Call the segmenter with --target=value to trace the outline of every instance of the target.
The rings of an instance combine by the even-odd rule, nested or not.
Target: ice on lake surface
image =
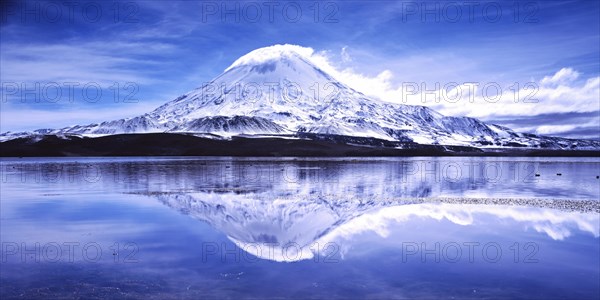
[[[0,275],[2,298],[111,297],[158,298],[526,298],[546,299],[557,298],[597,299],[600,295],[600,164],[599,158],[309,158],[54,158],[2,159],[0,201],[2,257]]]

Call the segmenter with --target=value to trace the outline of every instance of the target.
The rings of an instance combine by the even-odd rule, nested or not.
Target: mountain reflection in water
[[[399,298],[597,298],[600,292],[599,181],[600,161],[596,158],[352,158],[341,159],[263,158],[75,158],[3,159],[0,210],[3,259],[0,275],[1,298],[66,298],[75,294],[85,298],[285,298]],[[37,261],[14,250],[44,249],[67,243],[79,245],[72,258],[65,247],[57,262],[40,253]],[[97,261],[90,262],[81,248],[91,244],[103,250]]]

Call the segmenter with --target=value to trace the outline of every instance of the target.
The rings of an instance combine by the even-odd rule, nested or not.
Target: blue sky
[[[369,95],[397,103],[403,83],[413,83],[431,89],[451,83],[476,83],[480,87],[490,83],[498,84],[508,98],[515,83],[519,83],[518,91],[531,82],[535,87],[535,103],[490,103],[475,95],[474,103],[465,100],[458,103],[428,101],[419,104],[420,94],[412,104],[428,105],[447,115],[478,117],[523,131],[569,137],[600,138],[600,1],[339,1],[269,1],[157,1],[121,2],[105,1],[71,2],[75,6],[68,6],[62,1],[7,1],[2,4],[0,59],[0,75],[3,86],[1,132],[61,127],[132,116],[146,112],[214,78],[239,57],[257,48],[278,44],[292,44],[311,48],[337,70],[337,77]],[[80,88],[87,84],[99,87],[103,95],[97,99],[82,99]],[[56,93],[55,83],[60,86],[61,97],[51,101]],[[69,85],[73,86],[74,96],[69,99]],[[520,90],[520,97],[528,95],[529,90]],[[26,88],[35,90],[27,95]],[[114,88],[119,87],[118,98]]]

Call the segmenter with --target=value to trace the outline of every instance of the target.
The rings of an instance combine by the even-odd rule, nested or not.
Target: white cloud
[[[344,46],[341,51],[340,55],[342,59],[342,62],[347,63],[351,62],[353,60],[348,52],[348,46]]]
[[[577,125],[543,125],[536,128],[536,133],[541,134],[551,134],[567,132],[577,128]]]
[[[578,78],[580,74],[576,71],[571,68],[563,68],[560,70],[552,76],[546,76],[540,81],[541,85],[554,85],[570,83]]]
[[[429,101],[423,105],[431,106],[444,114],[458,116],[466,116],[482,118],[505,116],[529,116],[543,114],[574,112],[592,112],[600,110],[600,77],[587,79],[584,83],[572,82],[568,84],[554,85],[550,86],[539,82],[520,84],[518,90],[516,85],[510,86],[498,86],[502,89],[502,93],[496,101],[495,96],[495,88],[491,87],[492,83],[477,83],[477,88],[472,90],[475,95],[463,95],[457,103],[448,102],[446,98],[440,96],[440,102]],[[413,96],[413,102],[419,101],[423,98],[421,94]],[[486,92],[484,88],[487,84],[491,86]]]
[[[546,77],[538,82],[534,81],[509,85],[504,85],[494,82],[441,82],[437,83],[411,82],[393,83],[394,73],[389,70],[385,70],[373,77],[366,76],[350,68],[339,71],[331,67],[333,76],[350,86],[370,96],[389,102],[413,105],[422,105],[431,107],[443,114],[453,116],[467,116],[486,119],[491,117],[520,115],[525,116],[553,113],[576,112],[590,112],[600,110],[600,77],[591,77],[581,84],[575,81],[579,73],[570,69],[562,69],[550,77]]]
[[[285,44],[283,45],[275,45],[254,50],[246,54],[239,58],[228,67],[225,71],[227,71],[237,66],[249,64],[260,64],[272,60],[288,53],[296,53],[306,58],[312,57],[314,53],[314,49],[312,48],[299,46],[297,45]]]

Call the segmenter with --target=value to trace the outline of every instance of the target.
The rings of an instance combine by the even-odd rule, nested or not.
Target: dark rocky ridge
[[[600,151],[580,150],[573,149],[569,150],[520,148],[499,148],[483,150],[475,147],[432,145],[423,145],[411,142],[398,142],[371,138],[305,133],[294,135],[266,137],[240,136],[229,139],[216,139],[212,137],[202,137],[191,134],[169,133],[152,133],[148,134],[119,134],[92,138],[88,137],[47,135],[14,139],[0,143],[0,157],[69,156],[314,156],[332,157],[341,156],[587,156],[600,157]]]

